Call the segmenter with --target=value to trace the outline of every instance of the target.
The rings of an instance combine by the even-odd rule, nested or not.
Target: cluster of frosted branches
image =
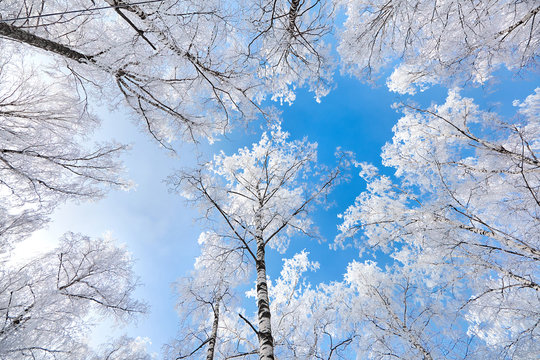
[[[404,114],[394,129],[394,139],[383,148],[384,165],[395,167],[398,182],[378,173],[374,167],[362,163],[362,174],[368,183],[367,189],[345,213],[339,243],[361,231],[366,240],[360,246],[379,248],[392,253],[392,257],[406,269],[413,269],[428,287],[429,291],[442,291],[459,303],[453,312],[461,315],[468,325],[468,337],[481,339],[491,349],[511,357],[529,358],[539,353],[538,340],[540,336],[537,320],[539,316],[540,212],[540,164],[537,155],[540,150],[539,103],[539,89],[522,103],[515,103],[519,108],[511,122],[504,122],[492,113],[483,112],[469,99],[460,97],[457,92],[451,91],[445,104],[424,110],[408,106],[403,108]]]
[[[2,320],[0,324],[0,359],[56,359],[91,358],[92,352],[87,345],[90,322],[88,317],[91,311],[123,321],[135,314],[145,311],[145,305],[133,299],[132,294],[136,284],[132,269],[132,261],[125,249],[114,246],[110,240],[88,238],[79,234],[67,233],[61,240],[58,248],[23,265],[3,262],[0,274],[0,311]],[[125,338],[123,347],[127,349],[131,340]]]
[[[512,1],[502,0],[480,1],[380,0],[365,1],[339,0],[335,2],[346,11],[347,18],[338,36],[340,41],[338,49],[344,68],[360,77],[373,77],[387,65],[396,66],[387,83],[391,91],[402,93],[412,93],[433,84],[460,84],[464,82],[485,83],[499,67],[504,67],[516,72],[536,64],[540,49],[539,4],[533,1]]]
[[[170,0],[156,1],[105,0],[100,8],[92,1],[17,1],[3,1],[0,7],[2,18],[0,25],[1,43],[23,48],[25,53],[52,54],[55,59],[58,74],[66,73],[59,68],[66,68],[84,90],[102,93],[108,100],[120,95],[134,112],[138,123],[165,147],[169,147],[169,142],[178,136],[194,141],[204,138],[210,139],[229,130],[234,121],[246,121],[265,113],[259,103],[268,96],[288,101],[294,99],[294,87],[307,83],[319,98],[328,92],[333,71],[328,51],[323,39],[331,27],[331,8],[323,2],[308,3],[295,1],[290,6],[284,2],[253,3],[210,1],[203,2]]]
[[[0,205],[0,236],[3,242],[2,247],[7,243],[13,243],[40,227],[46,220],[48,214],[59,204],[69,199],[93,199],[101,197],[107,187],[126,187],[129,183],[119,177],[121,168],[116,158],[126,147],[115,143],[98,144],[86,149],[82,144],[82,139],[92,132],[98,124],[96,119],[87,112],[84,99],[78,96],[72,84],[49,77],[30,63],[23,62],[18,55],[14,54],[9,58],[0,59],[0,81],[3,85],[0,89]]]

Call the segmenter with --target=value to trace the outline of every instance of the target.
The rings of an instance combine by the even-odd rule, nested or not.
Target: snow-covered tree
[[[313,288],[304,275],[307,271],[314,271],[319,268],[319,264],[308,259],[309,252],[303,251],[289,259],[285,259],[280,277],[271,283],[269,288],[273,325],[276,342],[276,354],[279,359],[346,359],[349,354],[348,349],[356,336],[350,325],[350,320],[340,314],[342,310],[340,304],[344,303],[343,299],[347,294],[336,284],[326,285],[321,283]]]
[[[354,261],[349,265],[342,281],[337,281],[312,287],[304,276],[305,271],[317,269],[318,264],[308,260],[306,252],[302,252],[289,259],[285,259],[281,276],[269,286],[272,315],[272,324],[275,335],[277,357],[284,359],[351,359],[355,358],[384,359],[479,359],[495,355],[478,338],[467,334],[467,327],[460,310],[461,303],[455,300],[466,287],[447,288],[427,278],[421,267],[406,267],[398,263],[381,270],[373,260],[361,262]]]
[[[291,238],[295,234],[312,235],[313,226],[308,214],[315,202],[324,198],[333,187],[342,177],[344,161],[337,167],[318,173],[316,165],[316,145],[303,140],[288,141],[289,134],[283,131],[279,125],[274,125],[270,134],[264,133],[260,141],[254,144],[251,149],[245,148],[239,150],[237,154],[229,156],[222,153],[214,157],[212,161],[192,172],[184,172],[172,177],[169,181],[185,196],[198,204],[206,215],[219,221],[214,232],[229,239],[237,250],[255,266],[257,276],[256,285],[256,293],[258,312],[258,328],[253,327],[259,338],[259,359],[274,359],[274,340],[272,335],[270,309],[267,280],[266,251],[268,246],[282,251],[286,249]]]
[[[22,3],[18,1],[4,1],[0,6],[3,18],[0,24],[0,32],[3,44],[16,42],[29,54],[54,54],[55,64],[65,69],[87,90],[96,89],[105,94],[107,103],[120,95],[134,111],[141,126],[163,145],[178,135],[194,140],[200,137],[211,137],[226,130],[234,117],[243,116],[249,119],[258,106],[253,102],[258,91],[254,73],[248,62],[239,62],[235,27],[237,10],[218,1],[203,2],[170,0],[145,2],[114,0],[103,1],[100,7],[96,2],[83,0],[71,1],[59,0],[43,2],[38,0]]]
[[[87,336],[91,321],[88,316],[91,312],[123,321],[146,310],[144,304],[131,297],[137,283],[132,271],[132,261],[125,249],[114,246],[110,240],[92,239],[78,234],[68,233],[63,236],[58,248],[23,265],[3,262],[0,272],[0,309],[2,321],[0,327],[0,359],[66,359],[83,358],[87,353]]]
[[[478,337],[505,357],[535,358],[540,354],[538,322],[540,303],[540,236],[540,163],[538,159],[540,148],[540,89],[521,102],[515,101],[518,110],[514,119],[504,122],[492,113],[481,111],[470,99],[460,97],[456,91],[450,91],[445,104],[423,110],[408,106],[403,109],[404,115],[395,127],[393,141],[383,148],[383,163],[396,169],[397,183],[387,176],[380,175],[373,166],[363,164],[361,174],[368,182],[368,188],[345,213],[338,242],[361,231],[363,241],[357,241],[362,248],[373,247],[392,252],[395,259],[403,264],[422,268],[427,282],[454,288],[465,286],[469,292],[462,292],[460,300],[469,328],[469,335]]]
[[[94,351],[90,350],[84,359],[87,360],[123,360],[127,359],[134,360],[150,360],[154,358],[147,351],[146,347],[150,339],[137,337],[138,338],[132,338],[125,336],[121,337],[101,346],[100,350]]]
[[[79,96],[71,83],[49,76],[30,61],[23,61],[12,47],[7,46],[2,49],[8,51],[10,56],[2,54],[0,58],[0,149],[0,238],[2,250],[6,250],[5,244],[17,241],[43,225],[52,209],[68,199],[82,200],[100,198],[106,187],[124,187],[129,184],[118,176],[121,169],[116,158],[126,147],[113,143],[97,144],[92,147],[84,146],[83,141],[98,125],[97,119],[88,113],[84,99]]]
[[[216,352],[216,347],[225,347],[220,342],[220,329],[224,311],[227,311],[234,297],[234,288],[245,281],[249,273],[249,269],[245,267],[248,262],[240,251],[214,232],[206,232],[201,234],[198,241],[201,248],[201,255],[197,258],[191,276],[180,279],[175,285],[178,296],[177,309],[181,319],[179,335],[174,342],[166,347],[167,358],[176,359],[188,358],[193,359],[199,358],[209,360],[213,360]]]
[[[73,77],[84,91],[102,96],[107,103],[116,103],[121,96],[134,112],[139,124],[164,146],[169,147],[168,142],[178,136],[192,140],[213,137],[228,130],[235,120],[249,120],[263,112],[259,104],[267,97],[291,101],[294,97],[294,88],[307,82],[318,98],[327,93],[332,72],[327,48],[322,39],[329,30],[330,8],[323,2],[264,2],[256,3],[212,1],[186,1],[170,0],[154,1],[104,0],[100,2],[81,0],[72,1],[62,0],[47,1],[33,0],[23,2],[10,0],[1,2],[0,40],[2,47],[8,45],[20,47],[27,56],[52,55],[54,72]]]
[[[295,97],[295,87],[307,84],[318,100],[330,91],[335,64],[335,60],[330,51],[330,45],[327,38],[333,27],[333,5],[330,1],[310,0],[306,1],[294,0],[260,0],[242,2],[241,6],[246,10],[242,15],[246,17],[243,22],[248,34],[247,55],[258,60],[259,64],[258,74],[269,88],[273,98],[291,103]]]
[[[464,287],[445,287],[426,276],[424,272],[414,266],[410,267],[397,263],[384,269],[379,268],[374,261],[368,260],[362,263],[354,261],[348,267],[344,283],[332,285],[344,293],[340,300],[338,316],[342,318],[356,335],[352,347],[361,358],[380,359],[422,359],[426,360],[439,359],[477,359],[486,358],[486,349],[475,336],[468,336],[465,322],[460,311],[460,303],[456,301]]]
[[[347,17],[342,30],[338,32],[339,50],[344,68],[361,77],[369,77],[380,72],[387,65],[396,66],[387,83],[391,91],[402,93],[412,93],[433,84],[449,84],[467,81],[482,84],[488,80],[496,69],[503,67],[516,72],[536,64],[540,47],[539,4],[535,1],[516,1],[500,0],[482,1],[380,0],[359,1],[355,0],[335,0],[336,4],[346,10]]]

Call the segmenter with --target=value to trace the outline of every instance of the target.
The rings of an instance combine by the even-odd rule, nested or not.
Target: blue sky
[[[260,124],[253,124],[248,132],[240,127],[225,139],[213,145],[202,144],[197,150],[192,144],[177,144],[178,156],[172,157],[133,125],[126,114],[101,109],[97,111],[103,119],[103,125],[95,138],[99,140],[114,139],[120,142],[132,144],[132,149],[124,157],[128,177],[138,185],[130,192],[112,191],[104,199],[95,203],[67,204],[57,210],[49,227],[34,235],[32,242],[38,248],[45,248],[66,231],[80,232],[92,236],[101,236],[108,231],[119,243],[125,243],[137,260],[135,270],[143,283],[136,294],[151,305],[151,313],[125,328],[112,330],[107,326],[100,326],[97,331],[96,341],[106,338],[109,333],[127,331],[130,335],[148,337],[152,340],[151,350],[159,353],[163,344],[177,333],[177,318],[174,309],[175,298],[170,284],[190,271],[198,253],[197,240],[204,224],[193,221],[199,214],[187,206],[179,196],[168,192],[164,179],[176,169],[195,165],[195,152],[216,152],[222,149],[229,154],[258,140],[260,133]],[[443,103],[447,89],[436,87],[411,97],[402,97],[388,92],[381,79],[375,87],[344,76],[337,76],[335,89],[319,104],[308,91],[299,90],[295,104],[281,106],[284,129],[290,132],[292,140],[308,136],[309,141],[319,143],[319,158],[322,163],[332,164],[336,147],[355,152],[358,160],[373,163],[380,167],[380,149],[392,136],[392,127],[401,115],[391,108],[391,104],[411,98],[425,108],[432,102]],[[328,246],[337,232],[337,215],[345,210],[362,190],[364,185],[354,169],[351,182],[339,186],[330,198],[336,204],[327,211],[322,210],[315,213],[315,220],[327,242],[321,243],[306,239],[295,239],[285,255],[269,251],[269,273],[272,278],[279,274],[282,257],[290,257],[304,248],[311,253],[311,259],[322,263],[317,275],[310,275],[311,282],[340,280],[349,261],[358,258],[357,250],[351,248],[343,250],[329,250]],[[497,82],[481,88],[465,88],[461,94],[472,97],[485,109],[494,109],[503,114],[512,114],[512,100],[522,100],[539,85],[538,76],[528,80],[516,78],[505,72],[499,72]]]

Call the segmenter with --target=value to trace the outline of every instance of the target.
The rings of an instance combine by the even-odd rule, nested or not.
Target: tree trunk
[[[257,239],[257,259],[256,263],[257,279],[256,289],[257,293],[258,319],[259,327],[258,331],[259,345],[259,360],[274,360],[274,345],[271,327],[271,316],[269,304],[269,299],[266,275],[265,254],[265,247],[261,237],[260,239]]]
[[[62,56],[76,61],[80,63],[91,63],[95,61],[91,58],[93,57],[81,53],[66,46],[50,40],[43,38],[22,30],[6,23],[0,22],[0,35],[12,40],[24,43],[47,51],[53,52]]]
[[[220,301],[218,300],[214,308],[214,318],[211,335],[208,344],[207,355],[206,360],[213,360],[214,356],[215,349],[215,345],[217,338],[217,336],[219,321]]]
[[[296,23],[296,19],[298,14],[299,4],[300,6],[300,0],[292,0],[290,9],[289,14],[289,19],[288,30],[291,36],[294,36],[295,32]]]
[[[255,237],[257,249],[256,256],[256,262],[257,280],[256,284],[258,315],[258,323],[259,327],[258,331],[259,347],[259,360],[274,360],[274,343],[271,328],[271,314],[269,304],[269,298],[266,274],[265,253],[265,243],[263,235],[263,230],[260,211],[263,207],[262,200],[259,203],[260,209],[255,215],[256,236]]]

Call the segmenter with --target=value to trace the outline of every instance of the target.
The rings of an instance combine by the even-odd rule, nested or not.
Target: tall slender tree
[[[221,343],[220,338],[223,325],[223,313],[227,311],[235,297],[234,288],[238,285],[246,281],[250,271],[246,266],[248,262],[239,250],[229,243],[225,239],[213,232],[205,232],[200,235],[199,242],[201,249],[201,255],[197,258],[191,276],[182,278],[174,285],[178,296],[177,309],[181,319],[180,326],[180,331],[174,342],[166,347],[166,357],[172,359],[192,359],[199,358],[209,360],[215,359],[216,349]]]
[[[292,0],[259,0],[242,2],[243,8],[248,9],[241,15],[245,17],[242,22],[248,33],[247,56],[258,59],[259,64],[258,73],[265,81],[265,85],[273,89],[272,94],[273,98],[291,103],[295,98],[295,87],[306,84],[315,94],[317,100],[328,94],[332,87],[332,79],[335,68],[335,60],[331,53],[329,35],[333,28],[333,5],[331,1],[310,0],[306,1]]]
[[[264,133],[260,141],[250,149],[244,147],[236,154],[229,156],[222,153],[196,171],[180,173],[170,178],[172,186],[203,208],[206,214],[221,220],[216,232],[230,239],[238,250],[246,254],[256,271],[256,293],[258,313],[258,326],[255,330],[259,340],[259,359],[274,359],[274,341],[272,330],[267,278],[266,251],[268,246],[284,251],[294,233],[313,235],[311,221],[308,215],[316,201],[322,200],[343,177],[344,160],[334,169],[318,173],[316,165],[316,144],[309,143],[305,140],[287,141],[289,134],[283,131],[279,125],[274,125],[270,134]]]

